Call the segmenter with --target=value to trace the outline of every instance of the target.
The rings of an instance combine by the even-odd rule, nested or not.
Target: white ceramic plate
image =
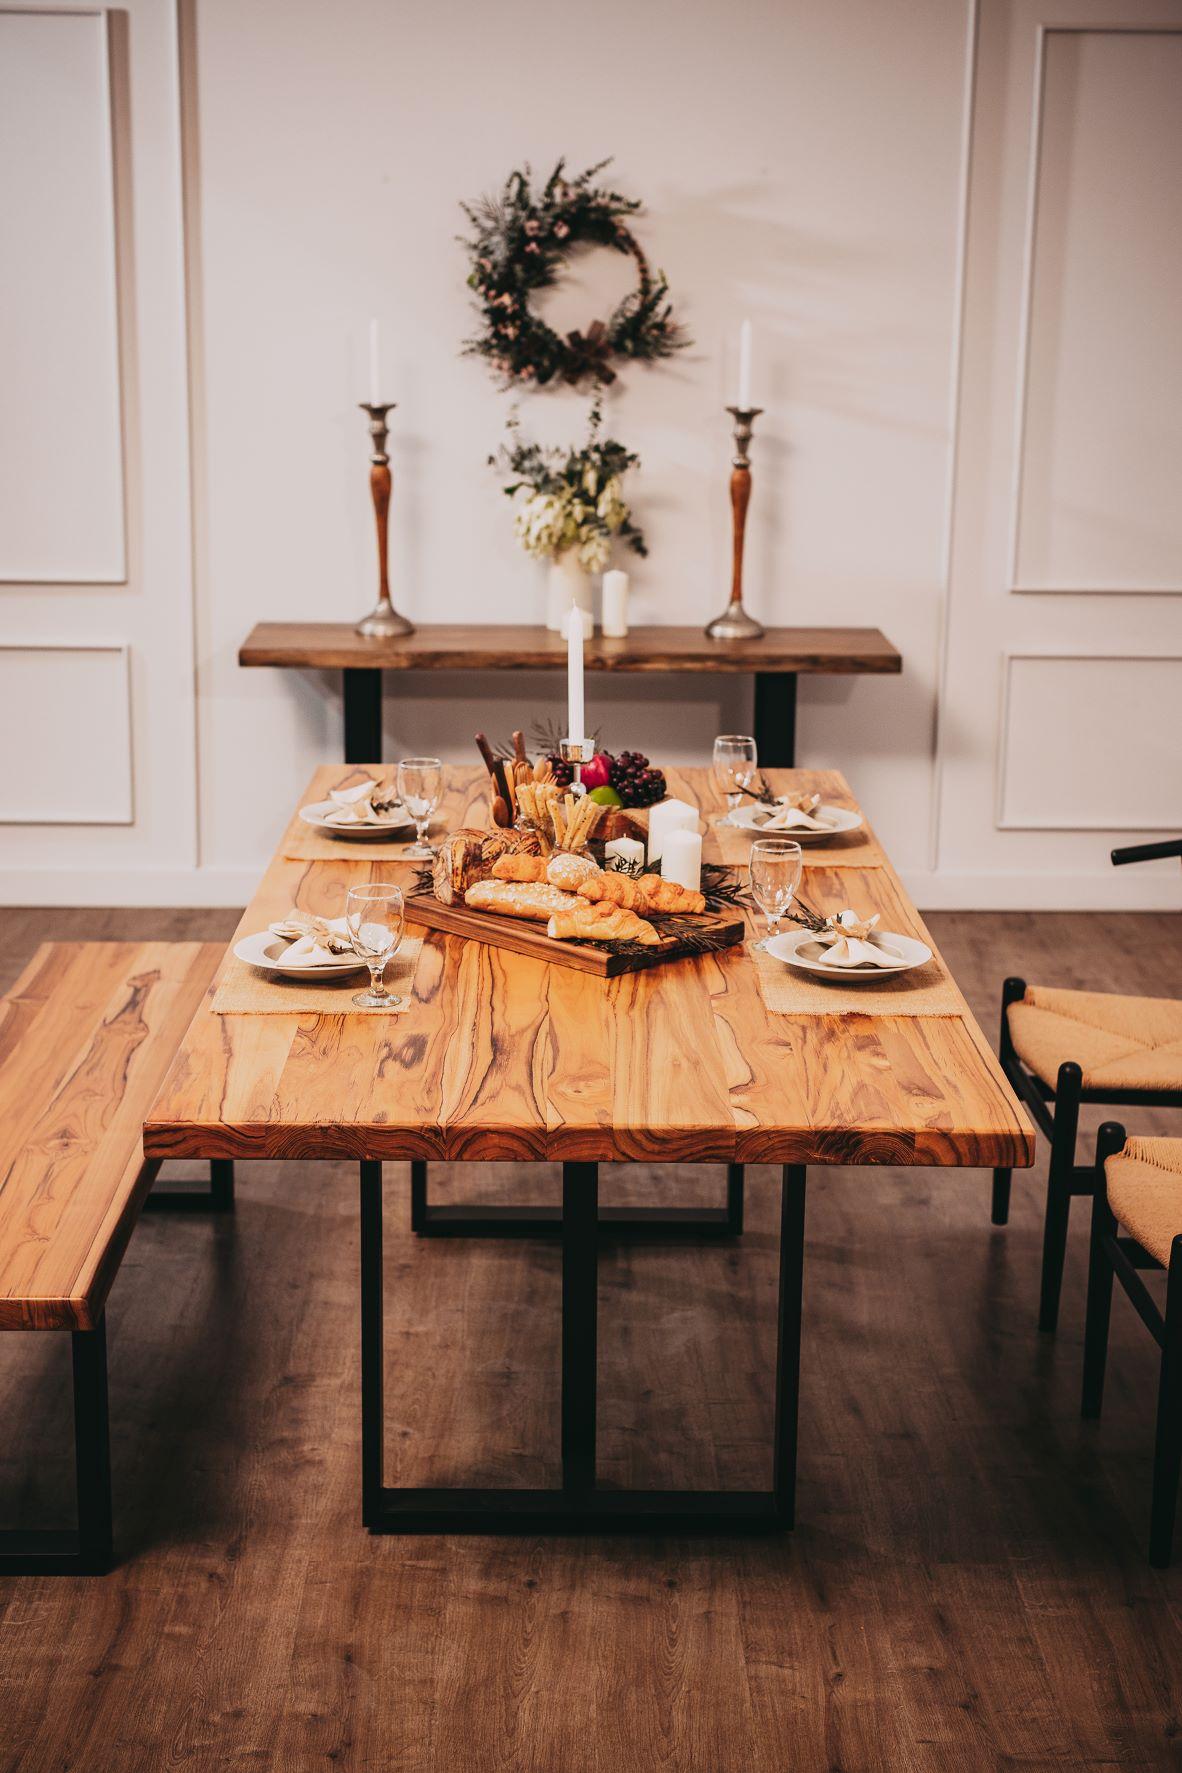
[[[791,965],[828,978],[860,982],[892,976],[922,965],[932,958],[932,951],[922,942],[902,934],[877,931],[876,947],[883,945],[899,952],[900,959],[889,967],[865,965],[856,967],[845,967],[828,964],[822,959],[825,950],[809,930],[799,930],[780,935],[769,942],[766,952]]]
[[[288,939],[273,935],[270,931],[263,931],[242,939],[234,948],[235,956],[250,965],[265,971],[303,980],[318,979],[330,980],[352,974],[364,968],[364,963],[356,957],[343,956],[329,964],[302,964],[298,961],[285,965],[282,958],[292,944]]]
[[[792,839],[803,844],[823,842],[833,837],[857,830],[864,823],[862,815],[855,811],[822,803],[813,816],[823,815],[829,822],[826,829],[817,831],[800,828],[777,830],[768,830],[765,822],[752,817],[761,810],[757,807],[742,807],[729,816],[729,822],[738,828],[756,835]]]
[[[331,821],[326,815],[336,810],[334,801],[326,800],[299,808],[299,816],[302,821],[327,835],[347,839],[371,839],[387,838],[399,832],[413,832],[413,822],[404,811],[377,824],[367,823],[340,824]]]

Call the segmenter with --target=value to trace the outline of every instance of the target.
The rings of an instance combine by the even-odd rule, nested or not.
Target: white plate
[[[385,838],[403,831],[413,831],[413,822],[405,812],[376,824],[368,823],[339,824],[328,819],[327,814],[337,809],[331,799],[315,803],[311,803],[299,809],[299,816],[302,821],[328,835],[348,839],[372,839]]]
[[[765,822],[753,821],[753,815],[760,811],[759,807],[742,807],[729,816],[728,822],[738,828],[756,835],[787,838],[805,844],[822,842],[832,837],[856,830],[864,823],[862,815],[855,811],[823,803],[813,816],[824,815],[829,822],[824,830],[812,830],[801,828],[768,830]]]
[[[932,958],[932,951],[922,942],[901,934],[889,932],[876,932],[875,946],[884,945],[899,952],[900,959],[889,967],[865,965],[854,967],[844,967],[825,963],[821,957],[826,952],[809,930],[798,930],[775,937],[768,944],[766,952],[791,965],[828,978],[859,982],[892,976],[922,965]]]
[[[246,963],[262,970],[304,980],[317,979],[334,979],[362,970],[365,964],[356,957],[343,956],[329,964],[302,964],[298,961],[284,965],[283,956],[292,945],[287,939],[273,935],[270,931],[263,931],[242,939],[234,948],[235,956]]]

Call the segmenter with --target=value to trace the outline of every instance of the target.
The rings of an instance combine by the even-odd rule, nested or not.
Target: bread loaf
[[[502,855],[494,862],[491,872],[493,879],[514,882],[543,882],[547,880],[547,865],[545,859],[539,856],[516,852]]]
[[[566,891],[575,891],[581,883],[600,873],[598,866],[590,856],[559,851],[548,860],[545,877],[549,883]]]
[[[462,903],[467,888],[478,881],[488,878],[496,861],[506,853],[538,853],[538,839],[531,833],[501,830],[493,831],[462,829],[444,839],[439,846],[432,865],[432,877],[435,896],[444,904]]]
[[[544,922],[554,914],[576,907],[579,903],[576,897],[546,883],[522,883],[485,879],[470,886],[464,896],[464,902],[471,908],[507,916]]]

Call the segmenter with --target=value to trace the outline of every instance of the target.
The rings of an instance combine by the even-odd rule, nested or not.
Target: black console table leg
[[[376,763],[382,760],[382,674],[380,669],[345,668],[343,672],[344,732],[345,759],[346,763]]]
[[[796,726],[797,678],[795,673],[756,673],[754,681],[754,736],[756,740],[759,764],[764,767],[794,767],[796,759],[795,730]]]

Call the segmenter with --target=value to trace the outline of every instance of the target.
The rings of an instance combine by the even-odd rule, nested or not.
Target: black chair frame
[[[1123,1150],[1126,1137],[1124,1126],[1108,1121],[1099,1130],[1096,1151],[1081,1413],[1085,1419],[1097,1419],[1101,1412],[1107,1357],[1113,1277],[1117,1278],[1161,1352],[1155,1442],[1148,1560],[1155,1568],[1166,1568],[1171,1563],[1180,1474],[1182,1470],[1182,1234],[1172,1240],[1167,1276],[1165,1310],[1161,1311],[1140,1276],[1139,1269],[1161,1269],[1162,1264],[1132,1236],[1122,1236],[1108,1201],[1104,1161]]]

